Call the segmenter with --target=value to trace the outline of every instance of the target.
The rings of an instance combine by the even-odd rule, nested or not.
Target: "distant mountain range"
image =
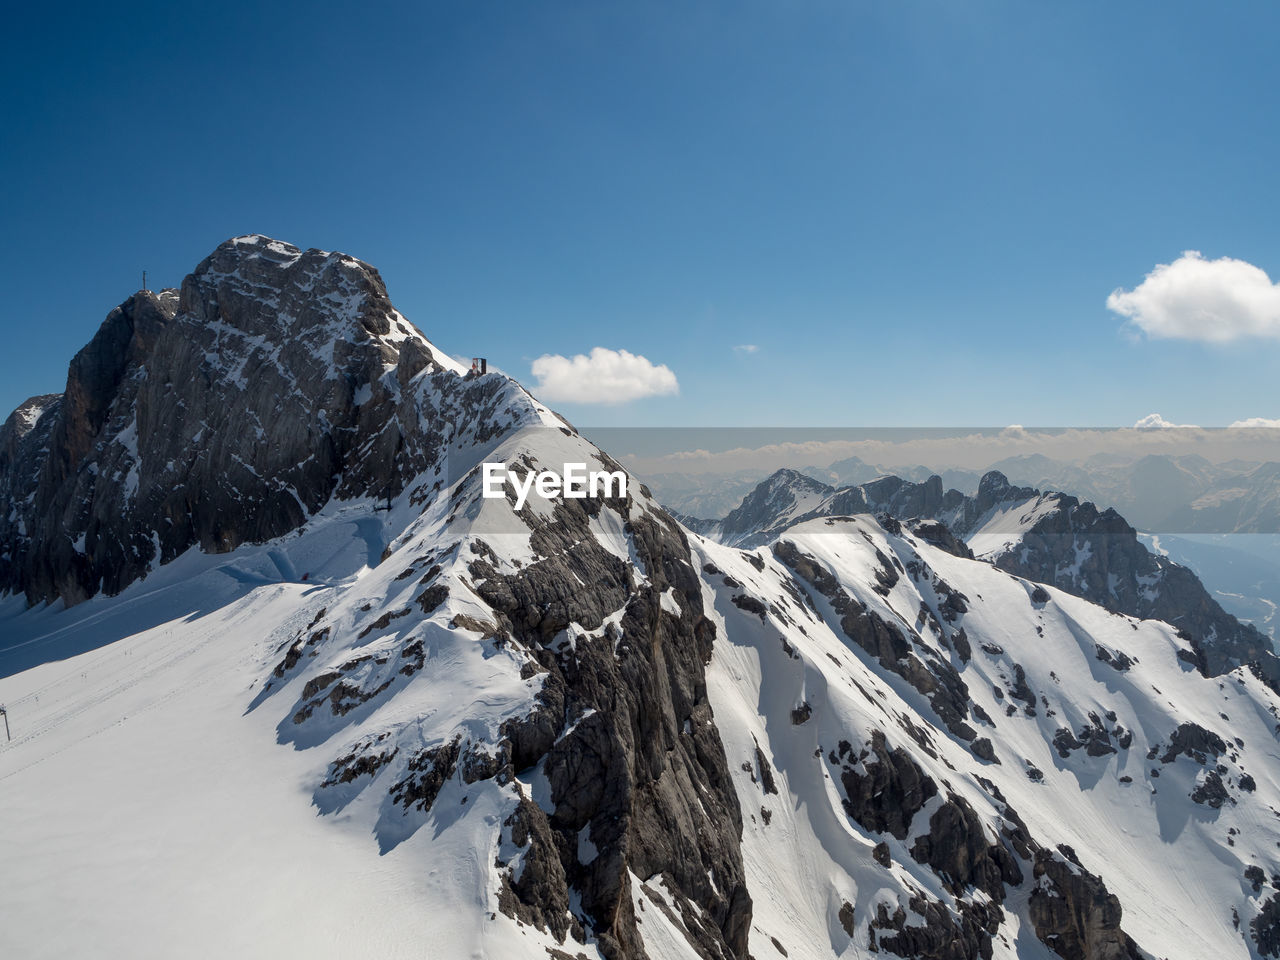
[[[921,484],[937,473],[945,488],[975,494],[983,474],[990,470],[1002,473],[1012,483],[1038,489],[1061,491],[1087,501],[1115,508],[1140,530],[1161,533],[1251,533],[1280,534],[1280,464],[1240,461],[1213,463],[1198,455],[1149,455],[1131,459],[1113,454],[1099,454],[1078,463],[1059,461],[1039,454],[998,460],[983,471],[869,464],[854,456],[825,466],[803,466],[796,471],[835,487],[863,484],[888,475]],[[692,516],[722,518],[739,504],[750,480],[763,480],[764,470],[757,475],[744,471],[731,475],[705,473],[700,475],[663,474],[647,479],[655,493],[668,507]]]

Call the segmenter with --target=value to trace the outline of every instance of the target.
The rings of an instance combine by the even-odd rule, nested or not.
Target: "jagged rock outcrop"
[[[1041,501],[1051,499],[1052,509],[1040,509],[1038,518],[1021,531],[1010,547],[990,553],[991,562],[1013,574],[1053,585],[1115,611],[1143,619],[1157,619],[1176,625],[1186,636],[1208,676],[1218,675],[1242,664],[1251,664],[1273,684],[1280,682],[1280,664],[1267,639],[1254,626],[1241,623],[1222,609],[1191,570],[1147,550],[1137,537],[1137,532],[1113,509],[1100,510],[1094,505],[1064,494],[1037,495]],[[1026,491],[1012,488],[1003,495],[1004,500],[1023,501]],[[988,474],[983,483],[996,488],[1004,478],[998,474]]]
[[[41,472],[50,449],[50,440],[63,398],[59,393],[34,397],[21,404],[0,427],[0,505],[0,581],[0,585],[19,583],[26,565],[30,542],[27,519],[38,491]]]
[[[970,804],[962,797],[952,794],[933,813],[929,820],[929,830],[918,837],[911,850],[912,856],[919,862],[928,864],[959,893],[968,885],[981,890],[998,903],[1004,901],[1005,885],[1017,886],[1023,882],[1023,874],[1014,855],[999,840],[987,837],[980,819]]]
[[[503,576],[482,556],[468,564],[477,592],[500,617],[501,628],[530,651],[547,673],[540,700],[553,719],[540,738],[520,734],[520,765],[540,764],[551,788],[552,810],[522,806],[524,829],[550,832],[565,881],[580,893],[583,908],[599,921],[596,930],[606,957],[638,957],[644,954],[631,907],[631,874],[643,878],[662,876],[670,890],[701,909],[685,911],[683,922],[704,957],[745,957],[751,911],[738,842],[742,819],[707,696],[704,664],[711,659],[715,628],[702,614],[700,587],[684,536],[675,522],[661,513],[629,514],[628,504],[588,500],[557,503],[554,523],[535,523],[531,543],[540,561]],[[648,581],[636,585],[632,566],[604,548],[590,535],[590,520],[603,509],[630,515],[629,531]],[[576,836],[586,830],[601,853],[585,864],[578,858]],[[557,640],[571,624],[585,631],[569,648]],[[675,616],[658,598],[669,590],[680,613]],[[625,611],[615,626],[604,627],[605,617],[613,610]],[[547,846],[531,850],[525,862],[550,854]],[[540,873],[555,876],[557,867],[546,864]],[[511,887],[516,901],[523,903],[518,886]]]
[[[1119,900],[1109,892],[1101,879],[1084,869],[1069,848],[1061,848],[1057,851],[1042,849],[1036,853],[1033,875],[1036,882],[1029,903],[1029,911],[1037,936],[1065,960],[1142,960],[1143,955],[1136,944],[1121,928],[1122,909]]]
[[[956,914],[939,902],[923,896],[914,896],[907,902],[911,910],[922,922],[910,923],[906,911],[900,906],[891,913],[882,903],[869,932],[868,945],[877,952],[883,951],[896,956],[918,960],[988,960],[992,954],[991,938],[999,926],[1000,911],[993,905],[961,900]]]
[[[770,531],[776,531],[808,513],[808,502],[826,497],[832,491],[829,486],[797,471],[785,469],[777,472],[754,488],[743,500],[740,505],[719,521],[705,521],[683,516],[678,519],[696,532],[714,535],[724,542],[746,547],[756,546],[771,539]]]
[[[889,622],[849,595],[823,567],[786,540],[778,540],[772,547],[773,554],[828,601],[840,617],[840,626],[846,636],[869,654],[875,657],[884,668],[899,675],[925,696],[941,721],[951,732],[964,741],[973,741],[977,733],[969,723],[969,700],[967,687],[954,666],[907,636],[898,624]],[[878,568],[875,575],[879,590],[885,592],[898,578],[894,563],[877,550]],[[941,632],[941,626],[934,617],[933,624]]]
[[[903,747],[889,748],[883,731],[874,730],[867,746],[856,752],[847,740],[842,740],[827,759],[840,770],[840,780],[844,793],[843,805],[848,816],[870,831],[889,834],[901,840],[906,838],[913,818],[938,791],[936,783],[922,771]]]
[[[1267,898],[1258,914],[1249,924],[1249,934],[1261,955],[1267,957],[1280,957],[1280,894],[1272,894]]]

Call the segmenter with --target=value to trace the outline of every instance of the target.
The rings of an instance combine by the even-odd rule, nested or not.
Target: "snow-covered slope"
[[[512,531],[499,503],[462,498],[460,510],[430,510],[391,544],[387,561],[369,566],[391,530],[360,507],[316,518],[299,536],[217,557],[192,552],[117,598],[98,598],[67,612],[5,608],[6,658],[35,646],[50,656],[86,651],[0,680],[16,738],[0,755],[0,843],[23,878],[0,941],[19,955],[74,956],[92,941],[109,955],[273,955],[300,943],[322,957],[365,943],[387,956],[415,955],[423,943],[450,943],[446,956],[546,956],[546,947],[596,955],[601,944],[587,921],[574,945],[570,917],[586,918],[577,879],[567,885],[563,948],[540,895],[512,902],[508,886],[538,866],[537,830],[515,830],[527,798],[555,823],[557,807],[583,802],[583,786],[564,794],[550,754],[506,781],[487,758],[516,746],[505,723],[534,714],[547,679],[534,651],[500,635],[500,616],[470,587],[472,546],[485,543],[511,571],[534,562],[530,537]],[[1068,956],[1125,956],[1129,937],[1153,957],[1250,956],[1250,927],[1272,895],[1280,785],[1275,695],[1246,671],[1206,680],[1177,656],[1184,644],[1166,624],[1135,621],[940,549],[868,517],[804,523],[772,548],[745,552],[695,538],[701,601],[715,628],[705,712],[676,737],[714,719],[741,814],[742,878],[754,904],[746,947],[757,957],[781,947],[798,957],[888,955],[977,957],[1048,957],[1047,940]],[[652,957],[697,956],[663,871],[640,873],[628,854],[625,875],[640,942]],[[636,543],[606,512],[588,522],[592,537],[645,579],[629,555]],[[583,734],[600,713],[586,707],[551,721],[553,752]],[[590,818],[571,853],[585,867],[611,848]],[[575,625],[551,635],[558,657],[590,648],[592,634]],[[626,611],[604,617],[611,655],[626,658]],[[664,621],[692,599],[669,587],[656,599]],[[135,925],[153,913],[160,919],[138,953]],[[427,615],[421,598],[443,583],[451,589]],[[74,891],[78,923],[56,923]]]
[[[59,891],[82,852],[91,859],[77,904],[92,942],[71,929],[47,945],[73,955],[94,942],[124,956],[138,915],[164,910],[149,954],[276,956],[294,928],[304,928],[324,955],[338,955],[372,926],[391,955],[447,942],[449,956],[539,956],[568,937],[589,955],[639,956],[643,938],[631,913],[632,886],[661,876],[669,904],[705,918],[697,935],[712,954],[746,942],[734,918],[749,914],[736,838],[737,811],[701,675],[713,639],[700,610],[700,587],[677,527],[642,493],[605,501],[532,503],[517,515],[510,501],[481,499],[478,463],[483,458],[521,469],[571,461],[617,466],[567,428],[531,424],[452,451],[457,480],[437,485],[424,476],[383,514],[369,500],[332,504],[288,537],[214,557],[193,550],[115,598],[98,597],[61,614],[8,600],[0,656],[0,692],[17,736],[0,754],[0,844],[25,876],[23,924],[5,926],[0,943],[29,949],[67,908]],[[114,834],[44,818],[60,782],[96,799]],[[108,880],[116,856],[151,870],[126,911]],[[309,901],[313,869],[345,871],[341,886]],[[326,860],[316,817],[334,831],[339,853]],[[191,935],[228,910],[216,937]],[[237,821],[261,816],[263,824],[241,837]],[[341,903],[352,884],[363,893]]]
[[[985,940],[972,918],[984,917],[996,957],[1041,957],[1047,942],[1065,956],[1128,956],[1121,930],[1151,955],[1169,957],[1257,956],[1249,927],[1273,895],[1268,885],[1277,871],[1277,697],[1246,670],[1207,680],[1177,656],[1184,644],[1168,625],[1125,617],[928,545],[905,530],[893,535],[868,516],[812,521],[793,528],[772,548],[745,553],[701,539],[696,550],[710,571],[707,593],[725,637],[711,668],[712,695],[746,818],[743,853],[756,906],[754,929],[762,939],[776,938],[794,956],[859,956],[920,925],[932,931],[932,956],[974,956],[973,947],[943,946],[953,937]],[[1123,910],[1113,910],[1090,876],[1098,877]]]
[[[977,555],[1014,574],[1056,586],[1115,611],[1172,624],[1189,640],[1199,668],[1213,676],[1247,664],[1275,688],[1280,688],[1280,665],[1266,636],[1227,613],[1211,595],[1192,570],[1148,549],[1136,532],[1113,508],[1101,511],[1091,504],[1060,493],[1032,493],[1003,500],[978,518],[966,531],[967,541]]]

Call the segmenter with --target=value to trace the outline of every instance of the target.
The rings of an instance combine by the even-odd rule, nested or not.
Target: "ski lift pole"
[[[7,742],[11,742],[11,737],[9,727],[7,711],[1,704],[0,707],[0,713],[4,718]]]

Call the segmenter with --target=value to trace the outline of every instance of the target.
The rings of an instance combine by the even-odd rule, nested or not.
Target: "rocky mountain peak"
[[[984,474],[979,482],[978,496],[999,497],[1010,488],[1010,484],[1006,476],[999,471],[993,470]]]
[[[780,486],[793,484],[812,485],[816,488],[827,486],[801,472],[791,468],[784,467],[777,470],[767,478],[764,482],[775,488]]]
[[[0,536],[8,547],[0,561],[0,590],[23,591],[31,603],[59,599],[74,604],[100,591],[114,592],[192,546],[218,552],[288,533],[331,498],[398,496],[409,479],[440,459],[445,426],[439,417],[442,390],[453,402],[482,403],[478,395],[520,389],[497,375],[461,387],[464,369],[432,344],[392,306],[378,270],[346,254],[301,249],[261,235],[232,238],[218,246],[174,291],[138,291],[109,313],[94,337],[72,360],[62,397],[29,400],[6,428],[0,483],[14,505],[0,521]]]
[[[230,239],[220,245],[183,281],[179,311],[208,323],[223,323],[248,335],[262,335],[275,339],[299,335],[351,338],[358,328],[370,336],[387,338],[392,344],[417,332],[394,311],[380,274],[374,267],[346,254],[313,249],[305,250],[258,234]],[[261,309],[264,304],[275,308],[267,312]]]
[[[37,427],[40,420],[54,403],[61,400],[61,394],[46,394],[29,398],[17,407],[4,424],[5,436],[15,441],[19,441]]]

